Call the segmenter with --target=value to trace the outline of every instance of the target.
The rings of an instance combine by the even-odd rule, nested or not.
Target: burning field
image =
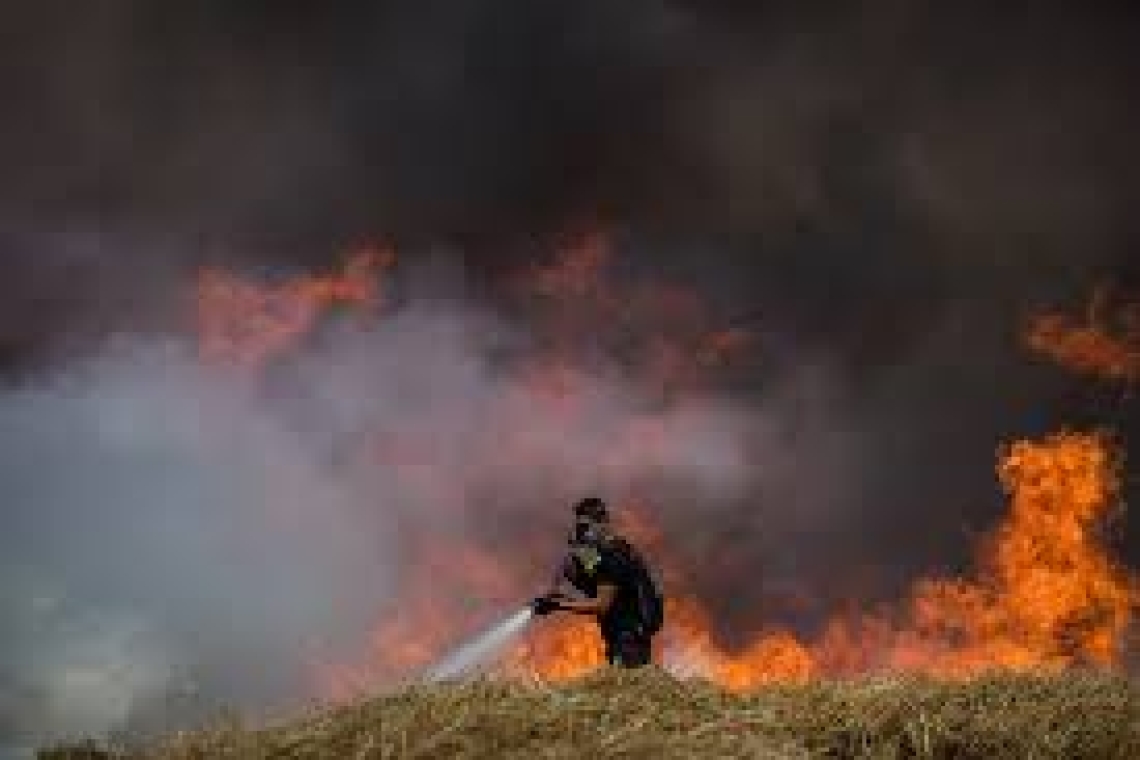
[[[1020,733],[1026,754],[1132,753],[1133,679],[1140,666],[1140,520],[1135,516],[1140,366],[1140,117],[1135,19],[1078,2],[1035,9],[869,1],[838,5],[630,0],[331,3],[117,3],[0,3],[0,98],[7,119],[0,146],[0,760],[88,737],[114,746],[165,747],[232,710],[254,729],[189,735],[225,753],[334,750],[446,752],[526,751],[557,736],[597,752],[655,753],[662,742],[718,754],[740,725],[757,726],[756,752],[999,756]],[[647,674],[609,674],[592,620],[529,610],[563,558],[574,502],[600,496],[662,580],[667,618]],[[584,740],[582,723],[602,720],[607,732]],[[1101,706],[1068,725],[1080,701]]]
[[[756,494],[810,492],[820,486],[787,477],[813,472],[788,456],[813,453],[827,461],[826,436],[816,432],[802,448],[788,430],[814,421],[780,419],[789,404],[757,405],[732,389],[765,363],[759,332],[750,323],[722,323],[696,289],[663,279],[622,278],[607,237],[593,234],[497,280],[494,310],[436,283],[427,295],[402,281],[398,253],[380,248],[355,252],[335,271],[271,277],[213,267],[200,270],[192,295],[193,344],[122,345],[77,372],[52,398],[72,421],[67,436],[96,435],[101,453],[87,484],[94,499],[121,499],[105,473],[150,459],[159,481],[142,492],[158,523],[137,528],[144,538],[210,503],[222,532],[180,532],[160,565],[139,554],[140,565],[168,568],[214,556],[223,590],[187,600],[189,631],[203,610],[234,602],[224,624],[278,672],[248,679],[265,692],[235,690],[235,701],[287,712],[301,702],[347,704],[420,680],[461,643],[544,588],[569,521],[568,505],[582,493],[605,492],[615,503],[620,529],[646,552],[664,580],[668,611],[655,658],[673,677],[709,684],[692,688],[646,674],[647,700],[692,701],[703,733],[723,722],[751,726],[758,712],[792,710],[797,726],[815,710],[857,715],[838,722],[899,721],[905,740],[876,728],[801,727],[812,744],[871,747],[915,740],[912,716],[887,718],[914,701],[932,700],[929,742],[1004,741],[1016,731],[1006,726],[987,739],[962,739],[964,711],[1040,689],[1046,706],[1069,717],[1084,688],[1111,712],[1136,703],[1130,686],[1110,679],[1133,662],[1138,579],[1111,551],[1112,526],[1121,513],[1122,450],[1109,431],[1066,431],[1006,442],[996,452],[996,476],[1006,503],[1001,518],[980,537],[968,567],[911,579],[899,599],[863,604],[853,595],[796,623],[795,606],[772,598],[763,557],[747,535],[709,546],[709,523],[774,514]],[[57,707],[89,735],[126,720],[149,732],[219,708],[208,696],[228,676],[169,648],[169,637],[138,619],[122,636],[122,663],[109,672],[98,655],[79,653],[58,677]],[[601,642],[589,620],[559,616],[535,622],[476,669],[501,681],[554,684],[588,674],[602,664]],[[328,731],[347,731],[365,716],[435,714],[442,699],[472,721],[480,688],[509,704],[546,710],[562,691],[531,694],[508,684],[387,697],[373,706],[334,713]],[[1053,317],[1030,327],[1026,345],[1064,365],[1087,370],[1091,360],[1073,358],[1074,331],[1091,329]],[[297,729],[313,758],[329,750],[303,728],[216,740],[289,742]],[[584,691],[623,700],[613,675]],[[30,421],[31,452],[59,444]],[[1133,748],[1136,738],[1113,728],[1102,740]],[[889,677],[919,685],[881,689],[870,679]],[[67,597],[43,596],[45,621]],[[95,712],[79,698],[114,696]],[[778,747],[804,748],[784,730]],[[29,388],[21,407],[45,401]],[[834,679],[870,684],[849,692]]]
[[[359,659],[318,664],[315,671],[324,694],[341,699],[423,672],[492,612],[510,609],[542,583],[542,554],[526,548],[552,546],[541,531],[555,529],[577,472],[551,474],[567,442],[589,446],[597,481],[580,480],[585,487],[617,487],[623,531],[644,547],[663,572],[669,598],[660,656],[668,668],[739,691],[767,683],[891,672],[962,678],[997,669],[1057,671],[1073,667],[1118,668],[1123,664],[1138,593],[1137,581],[1107,550],[1102,529],[1119,508],[1120,461],[1109,434],[1060,432],[1038,440],[1012,441],[998,452],[997,475],[1009,501],[1008,513],[980,543],[974,568],[963,576],[919,578],[903,601],[880,610],[838,612],[807,640],[756,613],[736,632],[736,645],[723,642],[708,605],[670,544],[669,514],[654,502],[655,492],[669,476],[747,479],[748,430],[715,429],[723,410],[708,406],[719,373],[750,357],[750,333],[710,324],[697,297],[683,289],[657,285],[620,292],[607,280],[608,250],[602,238],[591,237],[544,268],[531,269],[511,283],[536,311],[541,330],[532,343],[503,362],[510,383],[486,400],[487,428],[477,426],[446,474],[439,460],[455,442],[438,440],[427,409],[416,409],[403,426],[365,428],[347,457],[351,465],[381,472],[431,514],[417,519],[446,524],[471,514],[481,478],[493,478],[499,468],[515,468],[523,477],[544,473],[556,485],[537,525],[522,524],[519,515],[488,507],[492,530],[485,540],[467,535],[455,541],[421,524],[401,550],[410,553],[389,612],[381,612]],[[395,259],[389,254],[364,253],[337,275],[262,288],[217,271],[203,274],[199,304],[202,360],[222,363],[257,380],[316,328],[325,310],[339,305],[345,318],[384,321],[381,274]],[[582,674],[602,664],[601,644],[590,621],[579,618],[541,625],[494,667],[500,672],[556,680]],[[619,371],[638,408],[614,414],[587,369],[593,361],[604,371]],[[719,436],[723,461],[693,462],[685,446],[698,435]],[[505,533],[523,550],[495,546]]]

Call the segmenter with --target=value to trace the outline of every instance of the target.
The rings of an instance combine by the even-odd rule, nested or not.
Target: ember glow
[[[1041,314],[1032,320],[1026,333],[1026,344],[1034,351],[1075,372],[1109,381],[1132,384],[1140,379],[1140,309],[1132,307],[1122,309],[1110,319],[1104,313],[1104,300],[1099,294],[1093,300],[1083,321],[1063,313]]]
[[[376,279],[379,273],[394,261],[389,251],[364,250],[350,257],[342,272],[323,277],[297,277],[276,286],[250,283],[219,269],[207,269],[201,272],[198,290],[198,325],[201,353],[206,361],[236,364],[247,367],[260,367],[309,333],[324,311],[337,305],[365,310],[376,308],[378,295]]]
[[[581,440],[585,430],[594,431],[585,476],[553,481],[591,490],[599,482],[613,489],[625,530],[660,568],[669,598],[659,657],[678,673],[707,678],[736,691],[768,682],[897,670],[964,678],[992,668],[1061,668],[1080,665],[1116,667],[1138,598],[1136,579],[1113,561],[1102,541],[1101,526],[1117,506],[1120,464],[1112,440],[1104,434],[1062,432],[1038,441],[1017,441],[998,452],[997,474],[1010,502],[1005,516],[983,542],[971,574],[916,579],[908,597],[887,609],[836,612],[817,636],[804,638],[757,613],[743,644],[726,645],[706,599],[695,591],[645,486],[647,478],[669,478],[676,462],[688,463],[680,442],[702,434],[700,411],[707,393],[739,363],[756,360],[748,332],[715,324],[696,295],[680,287],[649,282],[622,289],[607,277],[609,253],[602,237],[591,237],[550,264],[526,270],[511,282],[510,292],[537,327],[524,349],[516,351],[505,371],[512,380],[486,398],[486,416],[494,426],[460,443],[440,440],[427,422],[418,426],[414,414],[403,427],[368,430],[356,439],[352,465],[391,480],[431,509],[430,519],[400,540],[406,557],[395,600],[379,611],[365,650],[313,665],[323,695],[338,699],[422,673],[466,635],[543,589],[545,565],[558,547],[550,532],[566,514],[556,507],[530,526],[511,516],[512,551],[497,550],[473,533],[449,528],[480,514],[480,485],[512,470],[542,478],[558,469],[561,439]],[[200,281],[199,321],[202,360],[267,373],[277,371],[271,359],[299,344],[333,304],[376,315],[383,288],[378,275],[393,263],[390,255],[353,257],[343,273],[264,286],[225,272],[206,272]],[[495,666],[502,674],[555,679],[576,676],[602,663],[602,648],[591,620],[558,616],[538,622]],[[608,405],[593,381],[598,366],[604,373],[619,368],[641,411],[600,425]],[[1035,345],[1046,346],[1045,336],[1070,336],[1051,345],[1068,357],[1088,354],[1088,345],[1077,350],[1066,325],[1049,322],[1034,329]],[[440,457],[459,468],[441,479]],[[723,578],[726,591],[749,578]],[[453,444],[462,446],[456,458],[440,454]]]

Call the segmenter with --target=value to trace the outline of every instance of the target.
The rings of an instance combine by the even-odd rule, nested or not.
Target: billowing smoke
[[[6,531],[3,650],[6,729],[40,738],[66,733],[99,733],[125,725],[160,697],[195,705],[200,694],[208,696],[215,712],[221,703],[269,705],[284,695],[305,694],[302,666],[325,646],[345,643],[392,583],[385,526],[360,493],[333,478],[303,439],[283,428],[280,420],[221,378],[211,376],[183,346],[128,342],[97,356],[72,362],[20,387],[7,389],[0,404]]]
[[[776,500],[751,510],[749,519],[805,529],[848,482],[857,454],[826,400],[825,374],[805,370],[749,403],[725,393],[696,393],[666,404],[610,353],[574,353],[547,378],[532,358],[544,350],[539,335],[461,294],[417,287],[374,323],[332,319],[255,374],[199,355],[196,336],[121,336],[82,356],[65,359],[5,388],[0,398],[1,496],[6,510],[2,676],[5,742],[26,742],[186,725],[230,706],[255,713],[291,707],[317,695],[320,666],[351,660],[367,649],[372,626],[385,615],[400,617],[401,592],[424,546],[441,546],[452,573],[469,573],[455,547],[474,546],[504,557],[510,595],[538,591],[548,580],[572,500],[588,493],[647,500],[673,533],[721,523],[758,491]],[[483,621],[521,601],[494,587],[470,601],[469,621]],[[418,588],[428,603],[452,590],[443,576]],[[461,628],[407,633],[407,645],[419,636],[460,636]],[[826,461],[830,475],[812,482],[807,469]],[[738,603],[764,587],[752,582]],[[568,409],[555,398],[565,383]]]
[[[190,723],[222,706],[269,710],[309,696],[313,669],[365,647],[376,617],[390,614],[414,547],[427,538],[455,538],[514,556],[511,591],[546,573],[561,534],[564,503],[588,490],[648,502],[726,642],[747,635],[758,617],[807,630],[840,601],[893,599],[918,572],[960,570],[999,508],[992,457],[999,442],[1068,425],[1136,428],[1136,407],[1026,359],[1017,345],[1020,322],[1038,305],[1077,304],[1097,281],[1135,278],[1140,171],[1131,19],[1078,7],[1004,11],[876,1],[825,11],[794,4],[590,0],[562,5],[519,2],[316,4],[203,2],[176,6],[127,1],[109,4],[8,3],[0,14],[14,41],[0,50],[0,92],[7,120],[0,144],[0,476],[0,743],[25,746],[63,735]],[[546,254],[550,237],[596,224],[626,232],[615,260],[629,278],[686,283],[726,325],[738,322],[756,339],[749,369],[670,406],[631,374],[613,346],[576,345],[565,377],[534,378],[517,361],[539,349],[529,314],[488,298],[503,276]],[[272,277],[283,269],[327,267],[348,242],[391,236],[408,259],[438,240],[462,243],[458,279],[471,293],[410,287],[373,323],[333,322],[259,381],[201,359],[186,323],[195,269],[206,262]],[[533,394],[573,383],[573,426]],[[474,606],[518,601],[491,592]],[[619,326],[590,326],[611,343]]]

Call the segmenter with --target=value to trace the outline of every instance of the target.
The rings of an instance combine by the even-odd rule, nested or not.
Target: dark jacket
[[[572,546],[563,568],[563,575],[569,583],[586,596],[596,597],[599,585],[613,585],[616,590],[614,601],[608,611],[599,617],[599,624],[603,638],[610,640],[623,633],[640,633],[642,627],[637,595],[637,578],[635,574],[636,550],[623,539],[616,537],[596,542]]]

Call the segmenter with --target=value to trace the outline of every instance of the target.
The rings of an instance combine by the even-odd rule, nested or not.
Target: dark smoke
[[[1138,425],[1135,405],[1026,357],[1017,343],[1023,317],[1040,306],[1080,307],[1097,282],[1138,289],[1139,112],[1131,92],[1139,70],[1128,14],[1068,4],[1003,9],[881,0],[827,10],[796,4],[660,1],[323,3],[319,2],[7,3],[0,12],[0,103],[0,362],[8,382],[0,400],[5,566],[0,596],[0,733],[16,744],[71,730],[102,732],[174,698],[187,720],[226,701],[263,708],[297,692],[299,638],[351,639],[389,593],[369,484],[330,483],[324,447],[218,381],[185,354],[186,291],[195,267],[211,262],[270,272],[328,265],[351,243],[379,238],[396,242],[406,260],[442,244],[454,247],[467,293],[447,299],[445,330],[486,315],[501,276],[581,228],[616,229],[625,276],[690,282],[726,322],[738,321],[760,335],[756,367],[715,399],[764,422],[746,437],[764,469],[758,485],[715,498],[684,488],[665,499],[670,531],[697,537],[678,549],[696,568],[714,545],[725,566],[694,578],[733,638],[755,610],[806,629],[845,598],[890,599],[915,572],[960,568],[1001,505],[991,470],[999,442],[1068,425],[1113,424],[1129,444]],[[283,498],[300,516],[249,571],[234,566],[268,538],[234,525]],[[54,701],[62,682],[104,693],[111,670],[132,704],[106,698],[97,716]],[[303,503],[335,504],[335,534],[311,544]],[[232,411],[216,430],[198,418],[202,394]],[[767,579],[742,592],[725,584],[739,574]],[[343,535],[363,519],[377,545]],[[225,670],[248,655],[258,676]],[[483,347],[446,354],[481,362]]]

